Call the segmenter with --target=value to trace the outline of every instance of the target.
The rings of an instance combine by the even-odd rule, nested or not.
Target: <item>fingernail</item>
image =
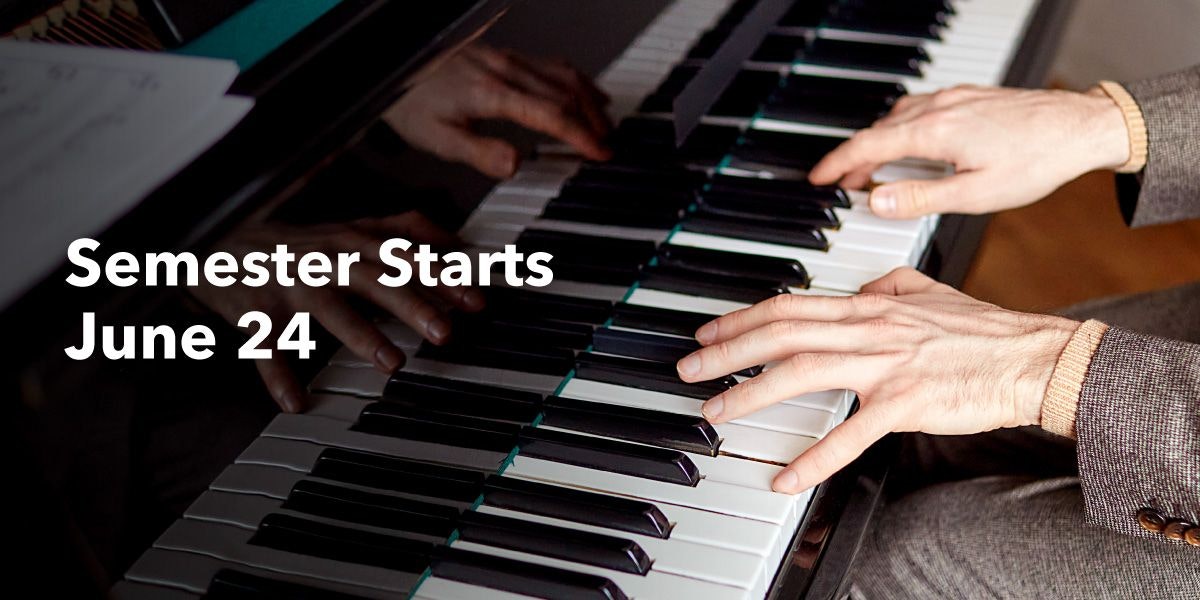
[[[486,303],[484,295],[480,292],[474,289],[470,289],[465,291],[462,297],[462,302],[465,308],[472,311],[477,311],[483,309]]]
[[[376,363],[380,368],[389,373],[393,372],[403,366],[405,358],[403,353],[397,348],[389,344],[380,348],[377,352],[375,356]]]
[[[430,340],[436,342],[440,342],[449,336],[450,332],[450,324],[441,319],[436,319],[427,324],[427,334]]]
[[[680,374],[687,376],[692,376],[699,372],[701,365],[701,359],[694,354],[692,354],[680,360],[677,365],[677,368]]]
[[[798,492],[800,483],[798,475],[792,469],[786,469],[777,476],[773,485],[774,490],[778,492],[790,494]]]
[[[724,401],[719,395],[705,402],[702,407],[702,412],[706,419],[712,421],[720,417],[723,410]]]
[[[696,333],[695,336],[696,340],[702,344],[708,344],[715,340],[717,332],[717,325],[713,322],[709,322],[701,327]]]
[[[878,188],[870,195],[870,207],[876,214],[885,215],[895,214],[897,207],[897,199],[894,193],[890,190],[883,188]]]

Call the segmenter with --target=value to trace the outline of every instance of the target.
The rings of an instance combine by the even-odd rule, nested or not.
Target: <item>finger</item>
[[[394,288],[385,286],[378,282],[378,277],[384,273],[383,266],[373,263],[363,263],[355,266],[360,270],[357,276],[351,278],[350,288],[353,292],[385,310],[417,332],[430,342],[439,345],[446,343],[451,335],[451,323],[444,313],[415,291],[406,287]],[[462,291],[457,288],[449,288],[445,286],[434,286],[427,289],[450,302],[462,299]]]
[[[872,380],[887,370],[884,355],[842,354],[830,353],[807,353],[794,355],[776,367],[744,381],[705,402],[702,408],[703,415],[712,423],[720,423],[734,420],[781,401],[805,394],[834,389],[868,389]]]
[[[484,100],[484,107],[480,117],[491,118],[504,118],[531,129],[551,136],[572,146],[586,157],[595,160],[606,160],[611,157],[611,151],[604,147],[600,138],[591,128],[584,118],[574,112],[571,104],[566,105],[526,94],[510,87],[492,87]]]
[[[895,296],[925,292],[929,291],[941,285],[939,282],[910,267],[900,267],[877,279],[862,286],[861,292],[883,294]]]
[[[260,359],[255,361],[256,367],[265,386],[274,401],[285,413],[298,413],[303,411],[306,407],[304,390],[295,376],[286,359],[281,356],[276,355],[268,359]]]
[[[809,173],[809,180],[816,185],[826,185],[833,184],[852,171],[859,170],[871,165],[876,165],[911,156],[919,156],[925,158],[938,158],[932,150],[928,135],[918,135],[914,126],[910,122],[896,125],[876,126],[860,131],[825,156]]]
[[[828,296],[805,296],[782,294],[752,306],[728,314],[709,322],[697,330],[695,338],[703,345],[709,345],[727,340],[775,321],[797,319],[815,321],[832,321],[847,318],[855,312],[848,298]]]
[[[797,458],[775,477],[772,488],[777,492],[795,494],[821,483],[849,464],[873,444],[893,429],[895,418],[889,414],[887,406],[880,404],[866,404],[855,414],[832,430]]]
[[[992,194],[993,182],[989,182],[986,175],[980,172],[964,172],[941,179],[903,181],[882,185],[872,190],[869,201],[872,212],[881,217],[895,219],[911,219],[930,214],[946,212],[964,212],[966,199],[976,203]]]
[[[870,164],[851,171],[842,178],[839,183],[840,186],[847,189],[867,189],[871,183],[874,172],[878,169],[880,165],[874,164]]]
[[[823,352],[858,352],[869,346],[871,341],[864,336],[863,329],[846,322],[835,322],[788,320],[779,320],[719,343],[704,347],[680,360],[676,365],[682,380],[690,382],[711,380],[752,366],[761,365],[800,353]]]
[[[301,292],[303,295],[297,303],[308,307],[314,318],[331,334],[347,346],[354,354],[367,361],[371,362],[381,371],[389,374],[402,367],[405,362],[404,353],[389,340],[376,326],[361,315],[337,292],[308,288]]]

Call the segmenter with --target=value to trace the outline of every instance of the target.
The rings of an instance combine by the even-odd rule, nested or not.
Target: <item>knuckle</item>
[[[851,302],[854,308],[861,311],[866,311],[873,312],[883,310],[887,305],[890,300],[889,296],[885,294],[874,292],[865,292],[851,297]]]
[[[797,298],[789,294],[779,294],[767,301],[768,314],[773,317],[782,318],[788,317],[794,312],[797,307]]]

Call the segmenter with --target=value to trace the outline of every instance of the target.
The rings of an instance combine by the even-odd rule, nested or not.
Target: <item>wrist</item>
[[[1016,426],[1041,425],[1043,405],[1054,371],[1060,356],[1079,326],[1078,322],[1065,318],[1047,315],[1041,317],[1042,322],[1036,329],[1027,335],[1027,342],[1023,354],[1026,359],[1016,377],[1017,406],[1015,412]]]
[[[1084,126],[1087,130],[1087,135],[1081,136],[1088,140],[1085,148],[1091,158],[1090,170],[1116,170],[1129,162],[1131,157],[1131,135],[1124,112],[1119,104],[1101,87],[1097,86],[1080,95],[1085,114]]]

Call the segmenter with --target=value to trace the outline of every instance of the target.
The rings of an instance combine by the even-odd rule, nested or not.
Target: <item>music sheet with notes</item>
[[[0,267],[6,275],[0,283],[0,306],[4,306],[64,260],[67,245],[76,238],[97,234],[227,133],[252,108],[252,99],[225,95],[239,70],[234,62],[163,54],[6,41],[0,41],[0,184],[0,219],[6,233],[0,237]]]

